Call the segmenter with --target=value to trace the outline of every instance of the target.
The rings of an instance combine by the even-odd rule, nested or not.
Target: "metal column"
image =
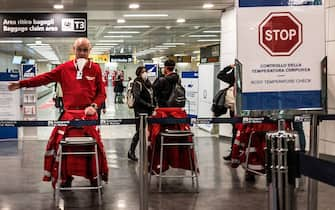
[[[295,178],[294,174],[291,169],[294,168],[294,161],[295,145],[296,135],[285,131],[285,120],[281,119],[278,122],[278,132],[268,133],[266,136],[266,165],[267,183],[269,190],[269,210],[296,210]]]
[[[140,151],[140,158],[139,162],[140,166],[139,174],[140,188],[140,210],[148,210],[148,170],[147,149],[146,143],[147,139],[146,137],[147,123],[147,114],[140,114],[140,124],[139,131]]]
[[[318,128],[319,130],[318,121],[318,116],[315,114],[313,114],[311,119],[310,136],[310,148],[309,155],[313,157],[319,157],[318,150],[319,135]],[[309,177],[308,182],[307,207],[308,210],[317,210],[318,208],[318,196],[317,198],[318,190],[318,183],[317,181],[310,178]]]

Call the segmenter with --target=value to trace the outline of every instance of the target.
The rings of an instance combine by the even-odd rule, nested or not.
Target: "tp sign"
[[[289,12],[271,12],[261,23],[258,28],[259,32],[259,43],[266,51],[268,53],[272,56],[290,56],[302,43],[302,25],[300,21]]]

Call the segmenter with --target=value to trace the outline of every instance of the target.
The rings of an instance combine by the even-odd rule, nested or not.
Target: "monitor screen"
[[[14,64],[21,64],[22,60],[22,56],[14,56],[12,62]]]

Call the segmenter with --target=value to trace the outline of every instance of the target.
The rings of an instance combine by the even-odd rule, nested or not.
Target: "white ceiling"
[[[140,8],[135,10],[128,8],[128,4],[136,2],[128,0],[119,1],[113,0],[97,0],[93,1],[83,0],[61,0],[65,7],[61,12],[87,12],[88,16],[88,37],[91,41],[93,46],[97,43],[104,39],[122,39],[124,43],[120,43],[110,49],[110,53],[120,54],[121,51],[126,54],[138,52],[169,42],[178,43],[185,43],[185,45],[169,48],[168,50],[158,51],[141,56],[140,58],[148,58],[179,53],[191,54],[202,46],[214,44],[219,42],[198,42],[199,39],[219,39],[220,33],[211,34],[217,37],[188,37],[191,35],[205,35],[204,31],[219,31],[221,11],[226,8],[233,6],[233,0],[214,0],[210,1],[200,0],[139,0],[135,3],[140,3]],[[20,55],[37,59],[43,57],[30,48],[25,44],[33,43],[37,40],[50,44],[62,62],[68,59],[74,38],[23,38],[23,44],[0,44],[0,51]],[[43,1],[37,0],[4,0],[2,6],[2,12],[59,12],[52,9],[53,4],[61,2],[54,0]],[[125,14],[167,14],[167,17],[124,17]],[[141,29],[119,29],[115,27],[123,25],[149,25],[149,28]],[[140,32],[137,34],[107,34],[111,31],[135,31]],[[132,35],[132,37],[126,38],[104,38],[105,35]],[[213,9],[203,9],[202,5],[209,2],[215,5]],[[186,23],[177,23],[176,18],[182,18],[186,19]],[[116,22],[120,18],[125,19],[126,23],[121,24]],[[170,25],[170,29],[165,28]]]

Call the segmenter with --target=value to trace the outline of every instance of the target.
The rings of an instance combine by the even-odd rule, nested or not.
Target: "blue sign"
[[[33,65],[26,64],[28,65],[23,65],[22,68],[23,74],[23,78],[30,78],[35,76],[36,74],[36,67]]]
[[[192,71],[188,72],[182,72],[182,78],[198,78],[198,72],[195,72]]]
[[[321,91],[282,91],[280,92],[274,92],[242,93],[242,110],[272,110],[293,109],[322,109],[321,102]]]
[[[157,71],[157,64],[145,64],[145,68],[149,74],[149,72],[156,73]]]
[[[322,0],[239,0],[239,7],[261,7],[280,6],[293,6],[312,5],[320,5],[322,4]]]

